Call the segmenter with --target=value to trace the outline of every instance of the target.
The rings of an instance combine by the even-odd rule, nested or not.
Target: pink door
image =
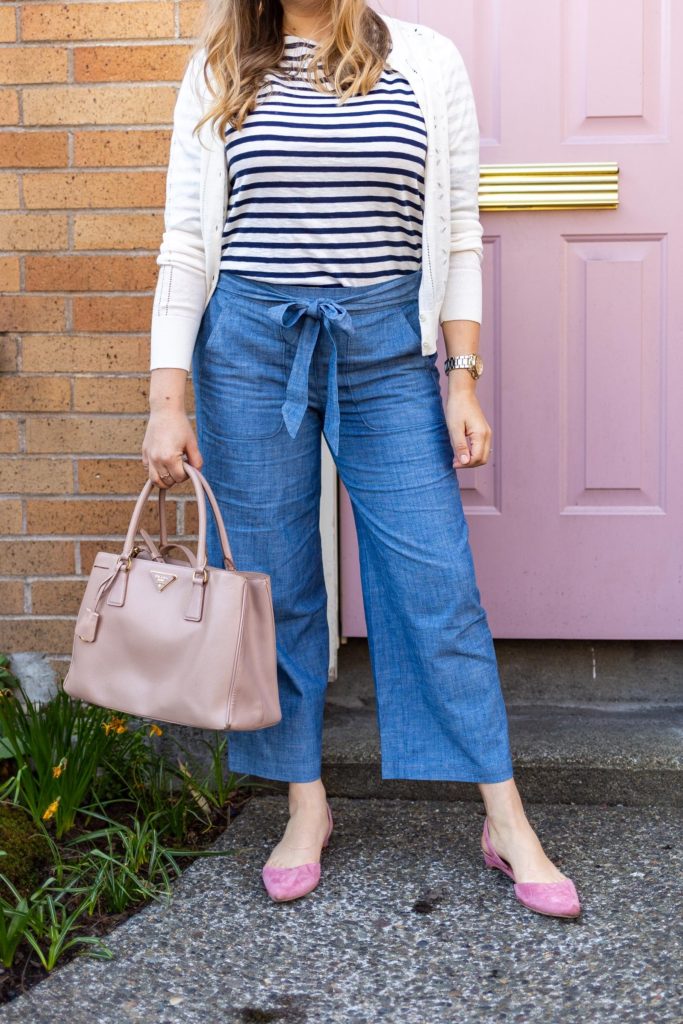
[[[683,4],[662,0],[450,0],[387,0],[377,8],[449,34],[463,54],[475,91],[481,133],[482,219],[485,228],[484,303],[481,350],[488,369],[477,388],[494,433],[494,458],[485,468],[458,470],[482,599],[495,637],[683,639],[683,251],[683,61]],[[486,212],[485,171],[495,164],[580,164],[614,162],[618,168],[617,209],[522,209]],[[341,635],[365,635],[355,533],[348,495],[341,485]]]

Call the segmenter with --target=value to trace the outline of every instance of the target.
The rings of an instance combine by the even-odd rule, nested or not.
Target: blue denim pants
[[[418,301],[421,270],[369,286],[279,286],[223,270],[198,330],[192,365],[197,432],[204,473],[216,493],[237,568],[270,573],[275,614],[281,721],[266,729],[228,733],[228,768],[235,772],[291,782],[313,781],[321,775],[322,732],[329,657],[327,603],[319,525],[322,430],[351,501],[359,546],[361,581],[380,737],[382,777],[493,782],[513,777],[507,717],[487,615],[481,604],[439,385],[437,355],[422,355]],[[221,551],[213,517],[208,516],[208,564],[222,566]]]

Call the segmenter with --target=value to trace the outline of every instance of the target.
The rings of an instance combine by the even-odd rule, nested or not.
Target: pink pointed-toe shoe
[[[482,850],[486,867],[500,869],[515,882],[514,889],[516,897],[523,905],[540,914],[569,918],[577,917],[581,911],[580,901],[573,881],[568,878],[553,883],[516,882],[512,869],[509,863],[499,856],[492,845],[486,816],[483,828],[483,839],[488,853]]]
[[[321,871],[320,862],[311,862],[293,867],[284,867],[264,866],[262,870],[262,878],[266,889],[271,898],[277,901],[293,900],[309,893],[316,887],[320,879]],[[333,820],[329,803],[327,803],[328,829],[322,847],[327,847],[333,828]]]

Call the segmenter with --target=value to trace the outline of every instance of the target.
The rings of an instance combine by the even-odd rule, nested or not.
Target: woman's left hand
[[[449,391],[446,404],[446,420],[455,457],[453,464],[454,468],[472,468],[486,464],[491,450],[492,430],[485,417],[475,392],[469,388]]]

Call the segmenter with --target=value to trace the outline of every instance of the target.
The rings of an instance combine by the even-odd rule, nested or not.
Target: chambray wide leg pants
[[[204,460],[203,471],[215,493],[227,528],[236,567],[270,573],[275,614],[281,721],[266,729],[228,733],[228,767],[235,772],[284,781],[305,782],[320,777],[323,721],[329,654],[326,593],[319,526],[322,430],[351,500],[359,545],[362,589],[380,732],[382,777],[495,782],[513,777],[507,718],[490,629],[480,599],[440,390],[436,355],[422,356],[418,304],[420,270],[379,284],[357,287],[279,286],[223,270],[200,324],[192,362],[198,442]],[[208,564],[222,566],[221,551],[213,517],[208,516]]]

